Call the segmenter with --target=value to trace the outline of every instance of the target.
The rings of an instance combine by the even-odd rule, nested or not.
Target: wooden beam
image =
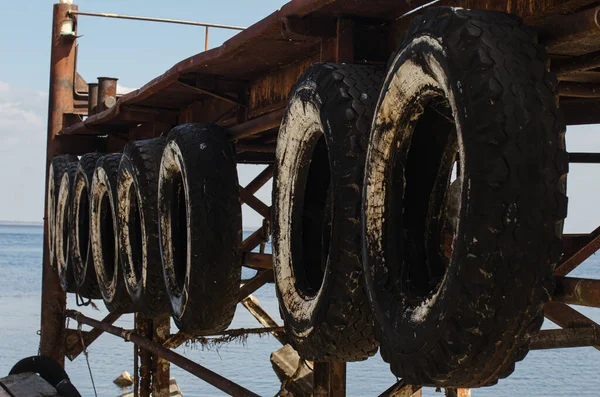
[[[251,294],[244,298],[240,303],[256,318],[259,323],[265,327],[277,327],[280,325],[261,307],[257,298]],[[273,331],[272,333],[275,338],[283,345],[287,344],[287,338],[285,332],[277,331]]]

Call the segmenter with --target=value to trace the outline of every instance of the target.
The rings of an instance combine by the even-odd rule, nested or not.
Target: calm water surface
[[[42,256],[42,227],[0,226],[0,358],[0,376],[7,374],[13,364],[23,357],[37,354],[39,341],[41,264]],[[600,352],[592,348],[569,349],[531,352],[510,378],[501,381],[497,386],[473,391],[473,396],[491,397],[510,396],[600,396]],[[279,388],[278,380],[272,370],[269,359],[270,353],[281,346],[270,336],[252,337],[243,345],[236,343],[222,347],[217,351],[203,351],[198,349],[182,347],[178,350],[208,368],[233,380],[263,396],[274,396]],[[111,335],[102,335],[89,349],[90,365],[99,396],[118,396],[122,391],[111,382],[123,371],[133,372],[133,350],[131,344]],[[364,362],[348,364],[348,396],[376,396],[396,381],[386,364],[377,356]],[[218,390],[172,365],[172,373],[186,397],[222,396]],[[67,372],[84,397],[94,395],[85,359],[82,354],[72,362],[67,362]],[[254,294],[274,318],[279,319],[273,285],[268,285]],[[577,277],[600,278],[600,256],[594,256],[572,275]],[[259,323],[239,305],[232,327],[256,327]],[[98,301],[99,311],[84,308],[83,313],[99,319],[108,313],[102,303]],[[584,314],[600,322],[600,309],[581,308]],[[131,315],[125,315],[117,322],[118,326],[132,328],[133,319]],[[444,395],[428,388],[423,395],[431,397]],[[74,300],[69,296],[68,307],[75,308]],[[554,326],[547,322],[546,328]]]

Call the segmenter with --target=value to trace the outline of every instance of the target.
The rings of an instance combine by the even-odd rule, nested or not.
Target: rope
[[[91,367],[89,362],[89,358],[87,349],[85,343],[83,339],[82,330],[82,323],[78,321],[78,331],[81,343],[86,360],[89,373],[93,388],[95,396],[96,397],[98,397],[92,372]]]

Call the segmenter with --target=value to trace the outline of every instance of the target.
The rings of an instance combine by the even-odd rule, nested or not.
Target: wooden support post
[[[279,326],[276,321],[271,318],[267,312],[261,307],[259,302],[257,298],[252,295],[248,295],[246,298],[241,301],[242,305],[256,318],[259,323],[265,327],[275,327]],[[284,345],[287,343],[287,338],[284,332],[278,332],[274,331],[272,334],[278,341]]]
[[[68,31],[63,31],[63,26],[67,28],[72,21],[72,27],[77,25],[67,15],[67,11],[79,9],[74,4],[54,4],[51,44],[51,55],[47,141],[46,164],[46,182],[47,184],[49,166],[55,153],[55,138],[63,128],[63,115],[73,112],[73,104],[76,44],[75,31],[70,36]],[[50,220],[46,217],[48,202],[46,197],[44,213],[44,226],[41,309],[40,346],[40,353],[50,357],[64,365],[65,347],[65,321],[66,295],[61,287],[57,271],[52,266],[52,261],[49,255],[48,226]]]
[[[170,365],[169,361],[153,353],[152,358],[152,397],[169,397],[170,393]],[[152,320],[153,324],[153,331],[152,340],[157,343],[163,345],[170,335],[170,321],[171,317],[168,313],[157,317]]]
[[[317,397],[345,397],[346,393],[346,362],[315,362],[313,368],[314,390],[313,396]]]

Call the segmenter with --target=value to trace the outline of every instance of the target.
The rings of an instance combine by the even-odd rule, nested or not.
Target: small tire
[[[119,239],[117,195],[117,180],[118,170],[122,154],[118,153],[104,156],[97,161],[92,181],[90,195],[90,234],[92,254],[98,286],[107,309],[112,313],[128,313],[136,311],[126,288],[121,263],[119,259]]]
[[[194,123],[179,126],[170,131],[162,158],[159,181],[159,224],[164,276],[171,305],[173,319],[180,330],[192,334],[204,334],[222,331],[231,323],[237,303],[241,279],[241,254],[240,250],[242,231],[238,178],[232,146],[223,130],[215,125]]]
[[[62,289],[66,292],[72,293],[76,291],[76,286],[74,278],[74,272],[72,266],[70,241],[71,239],[71,229],[72,190],[78,165],[78,161],[74,161],[67,164],[63,172],[61,177],[57,194],[55,233],[55,254],[58,273]]]
[[[169,313],[169,304],[163,276],[159,237],[158,214],[158,178],[161,158],[166,140],[164,137],[132,142],[126,145],[118,172],[118,210],[120,237],[119,249],[127,290],[138,311],[149,318]]]
[[[47,207],[46,220],[48,230],[47,239],[50,264],[54,270],[57,268],[56,262],[55,247],[56,204],[58,199],[58,193],[62,177],[69,163],[76,162],[78,161],[77,156],[71,155],[61,155],[53,158],[50,164],[48,175]]]
[[[361,258],[361,190],[368,138],[372,117],[384,75],[382,68],[354,65],[318,64],[311,67],[301,76],[291,94],[288,106],[278,136],[273,192],[273,254],[277,296],[289,339],[303,359],[323,361],[354,361],[363,360],[376,353],[378,345],[374,337],[373,323],[364,286]]]
[[[104,155],[100,153],[89,153],[81,156],[75,177],[72,194],[71,229],[71,248],[73,269],[75,276],[75,281],[77,288],[77,293],[82,297],[90,299],[98,299],[102,298],[97,282],[97,277],[95,271],[92,254],[90,234],[90,195],[92,180],[97,161]]]
[[[547,52],[517,17],[501,13],[441,7],[429,9],[413,20],[409,33],[390,66],[376,112],[369,144],[363,192],[364,264],[368,291],[383,359],[391,364],[392,372],[409,384],[471,388],[493,384],[513,371],[515,364],[529,352],[528,337],[539,330],[543,320],[543,307],[553,294],[553,271],[560,257],[562,227],[567,207],[565,185],[568,163],[564,140],[565,128],[557,103],[556,79],[550,74]]]

